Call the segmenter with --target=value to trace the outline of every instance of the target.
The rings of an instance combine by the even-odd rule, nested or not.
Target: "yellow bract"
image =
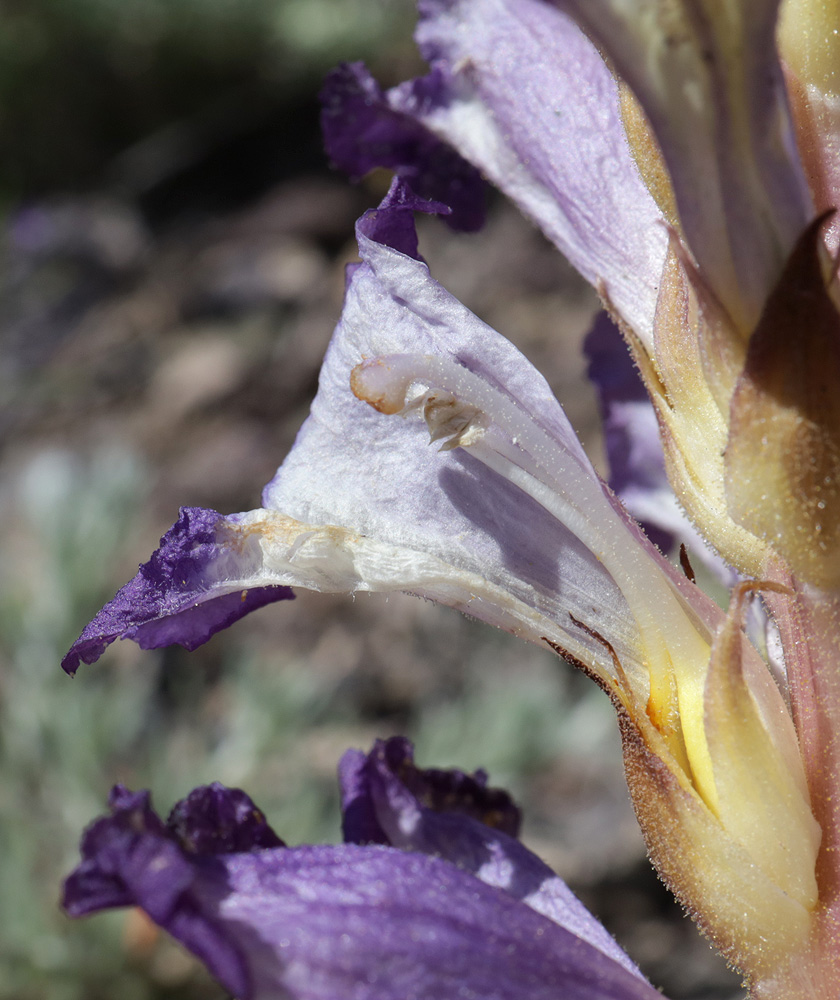
[[[677,729],[663,726],[659,714],[635,701],[627,689],[613,692],[622,728],[627,775],[634,803],[653,860],[666,881],[718,947],[751,979],[756,979],[803,944],[811,930],[813,913],[819,904],[815,868],[822,833],[812,815],[796,734],[789,713],[768,671],[741,631],[744,603],[749,591],[763,587],[785,590],[777,585],[744,583],[735,589],[729,611],[716,634],[706,664],[686,663],[674,674],[675,688],[680,691]]]
[[[778,42],[783,59],[802,84],[815,86],[825,94],[840,95],[840,0],[785,0],[781,8],[778,30]]]

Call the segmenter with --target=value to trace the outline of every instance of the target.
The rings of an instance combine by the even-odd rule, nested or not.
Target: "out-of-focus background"
[[[340,310],[344,264],[354,256],[353,222],[386,188],[384,174],[354,188],[329,168],[319,142],[317,92],[324,73],[339,60],[365,58],[386,86],[423,69],[411,40],[414,13],[409,0],[28,0],[0,5],[0,624],[0,1000],[191,1000],[225,995],[180,948],[163,938],[135,910],[72,923],[58,909],[61,877],[74,866],[82,828],[101,811],[112,782],[150,788],[162,813],[197,784],[217,779],[250,791],[281,836],[291,843],[339,839],[335,767],[342,750],[398,732],[414,738],[420,765],[488,768],[493,782],[512,788],[526,809],[526,838],[596,910],[656,983],[674,998],[736,998],[739,986],[659,886],[645,858],[623,781],[617,735],[607,699],[563,662],[450,612],[408,597],[322,597],[308,594],[257,613],[191,655],[177,649],[146,653],[120,642],[72,681],[59,671],[58,660],[89,618],[146,559],[182,504],[249,510],[291,444],[315,389],[319,362]],[[482,234],[456,237],[437,220],[420,220],[423,252],[450,289],[517,344],[545,372],[596,460],[600,455],[595,402],[584,376],[579,344],[597,308],[594,296],[531,226],[499,198]]]

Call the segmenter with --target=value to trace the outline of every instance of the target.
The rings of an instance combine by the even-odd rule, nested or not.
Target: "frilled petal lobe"
[[[520,813],[505,791],[487,787],[485,773],[469,775],[457,770],[418,769],[414,763],[412,745],[400,736],[376,743],[368,755],[352,750],[344,754],[339,769],[346,840],[357,842],[376,842],[443,858],[474,874],[480,881],[501,889],[586,941],[642,979],[632,961],[552,870],[517,840]]]
[[[66,882],[64,906],[74,916],[113,906],[138,905],[204,961],[225,987],[242,1000],[265,1000],[279,996],[297,1000],[329,1000],[351,996],[357,1000],[405,1000],[406,996],[456,1000],[467,995],[488,1000],[625,1000],[653,1000],[660,995],[653,988],[588,943],[507,894],[440,859],[379,846],[277,848],[211,856],[188,854],[150,809],[147,798],[122,792],[112,803],[113,816],[97,821],[84,836],[82,863]]]
[[[233,550],[219,550],[216,537],[224,518],[214,511],[196,508],[182,508],[179,519],[161,540],[161,545],[151,558],[86,627],[62,661],[63,668],[73,675],[81,662],[93,663],[116,638],[132,638],[145,650],[178,643],[191,651],[248,613],[272,602],[291,598],[294,594],[286,587],[250,578],[248,569]]]
[[[321,122],[325,145],[333,164],[357,180],[376,167],[390,168],[411,182],[413,188],[424,198],[442,202],[452,210],[446,220],[452,228],[473,232],[483,225],[485,214],[486,185],[476,169],[413,117],[392,103],[361,62],[341,65],[327,76],[321,95],[322,109]],[[436,77],[433,73],[423,84],[422,90],[434,100]]]
[[[590,282],[603,284],[615,308],[643,339],[650,340],[659,277],[666,250],[666,236],[659,209],[642,181],[625,138],[615,81],[595,48],[571,20],[542,0],[421,0],[417,40],[433,71],[429,78],[410,82],[389,93],[389,100],[453,146],[532,218]]]
[[[356,843],[386,843],[402,847],[382,825],[388,826],[388,810],[380,823],[377,811],[377,790],[385,783],[401,803],[395,812],[402,813],[402,804],[412,813],[403,825],[414,822],[415,814],[421,807],[435,813],[446,813],[476,821],[485,826],[501,830],[511,837],[518,836],[521,819],[520,811],[506,791],[487,786],[487,775],[483,770],[470,774],[454,769],[420,769],[413,763],[413,746],[404,737],[392,737],[386,740],[378,740],[368,755],[355,750],[347,751],[338,766],[342,800],[344,841]]]
[[[174,807],[167,821],[167,825],[188,852],[203,855],[235,853],[263,848],[284,847],[284,843],[274,832],[248,795],[239,789],[231,789],[217,783],[195,789]]]

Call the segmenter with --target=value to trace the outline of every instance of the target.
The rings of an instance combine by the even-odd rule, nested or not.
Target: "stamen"
[[[462,403],[450,393],[430,390],[415,403],[423,408],[423,415],[429,429],[431,442],[446,439],[439,450],[446,451],[459,447],[469,447],[477,444],[486,429],[487,421],[482,411],[471,405]],[[416,406],[413,402],[406,406],[404,413]]]
[[[589,518],[583,511],[610,507],[586,459],[572,453],[538,424],[536,418],[499,389],[450,358],[428,355],[391,355],[364,361],[351,372],[351,388],[355,395],[382,413],[403,415],[422,407],[433,441],[451,434],[450,447],[465,447],[481,461],[520,487],[566,524],[598,554],[598,541],[585,526]]]

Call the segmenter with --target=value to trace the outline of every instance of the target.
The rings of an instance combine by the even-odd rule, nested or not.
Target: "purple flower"
[[[840,411],[813,403],[832,396],[840,367],[836,311],[818,263],[824,247],[836,248],[837,223],[819,214],[837,203],[836,25],[821,4],[788,4],[779,24],[779,0],[758,0],[754,10],[733,2],[711,7],[699,0],[679,0],[662,11],[657,0],[628,4],[597,0],[422,0],[416,38],[432,71],[387,92],[383,101],[455,149],[520,206],[597,289],[627,338],[656,410],[670,480],[687,515],[726,562],[745,575],[760,576],[775,551],[783,556],[798,576],[825,589],[836,589],[840,575],[840,501],[831,485],[840,475]],[[767,386],[771,364],[773,386],[799,371],[795,420]],[[783,461],[813,426],[819,439],[802,461]],[[804,270],[790,267],[797,254],[812,264],[806,295],[798,300]],[[745,347],[752,336],[756,353],[748,360]],[[820,545],[800,544],[819,533]],[[759,428],[774,426],[773,438]],[[787,364],[792,349],[800,360]]]
[[[201,959],[224,986],[241,1000],[282,996],[297,1000],[404,1000],[409,997],[454,1000],[468,996],[490,1000],[654,1000],[659,996],[605,931],[552,872],[510,835],[476,817],[510,828],[519,814],[506,794],[486,787],[486,777],[453,771],[422,771],[413,764],[410,744],[399,738],[377,743],[368,756],[352,750],[342,759],[341,776],[347,841],[343,846],[284,847],[245,793],[215,785],[198,789],[176,807],[165,824],[152,809],[148,793],[131,793],[117,785],[110,797],[111,815],[93,822],[82,840],[82,862],[65,883],[64,906],[73,917],[119,906],[137,905]],[[376,827],[375,839],[360,834]]]
[[[290,455],[264,490],[262,509],[223,517],[211,512],[187,512],[134,580],[87,627],[64,661],[66,669],[95,659],[115,636],[195,645],[212,633],[197,634],[191,616],[227,597],[237,612],[251,609],[242,592],[284,598],[292,586],[335,592],[404,590],[445,603],[537,643],[552,642],[601,675],[615,677],[612,653],[573,621],[594,622],[608,635],[630,681],[645,689],[651,661],[641,638],[647,628],[704,645],[719,612],[707,601],[696,613],[709,624],[700,629],[682,611],[683,600],[702,600],[647,541],[598,478],[545,380],[509,342],[479,320],[431,278],[417,251],[413,212],[441,210],[396,181],[383,203],[358,221],[357,236],[363,261],[350,275],[343,314],[323,364],[318,397]],[[488,427],[471,441],[442,424],[434,433],[453,439],[440,451],[423,441],[428,421],[415,407],[401,419],[385,416],[360,398],[377,369],[353,370],[367,359],[403,357],[410,377],[426,388],[442,378],[439,388],[464,399],[449,408]],[[436,359],[437,373],[420,371],[428,358]]]

